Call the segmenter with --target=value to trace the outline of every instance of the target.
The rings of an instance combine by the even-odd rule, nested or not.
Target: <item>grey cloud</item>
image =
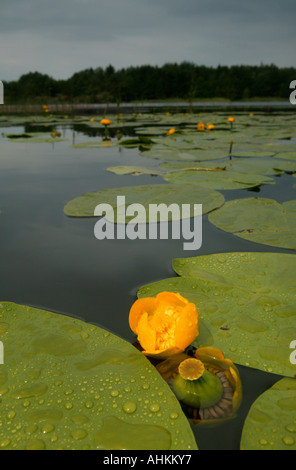
[[[280,66],[294,66],[294,47],[296,29],[294,25],[296,6],[295,0],[244,1],[232,0],[44,0],[1,0],[0,11],[0,79],[16,79],[23,73],[34,69],[58,78],[66,78],[74,72],[90,67],[105,66],[111,63],[117,68],[148,63],[161,65],[166,62],[180,62],[184,60],[206,65],[275,63]]]

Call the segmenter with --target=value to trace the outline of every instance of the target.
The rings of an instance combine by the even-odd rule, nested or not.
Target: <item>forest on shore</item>
[[[91,68],[75,73],[69,79],[56,79],[36,71],[22,75],[17,81],[3,82],[5,91],[5,104],[70,103],[102,103],[111,102],[115,103],[157,100],[184,100],[189,101],[208,99],[223,99],[232,101],[241,100],[264,99],[288,99],[291,92],[289,88],[290,82],[296,79],[296,67],[280,68],[272,64],[256,66],[243,65],[210,67],[187,62],[179,63],[168,63],[161,66],[144,65],[125,68],[117,70],[112,66]]]

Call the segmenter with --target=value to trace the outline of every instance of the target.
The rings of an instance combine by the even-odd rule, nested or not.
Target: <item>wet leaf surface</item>
[[[154,185],[136,186],[115,188],[102,190],[94,193],[89,193],[68,202],[64,209],[66,215],[74,217],[93,217],[95,208],[99,204],[110,204],[115,211],[115,220],[116,222],[117,200],[117,196],[124,196],[126,206],[136,203],[142,205],[145,209],[145,218],[141,222],[145,220],[149,221],[149,204],[164,204],[168,206],[172,204],[177,204],[180,206],[183,204],[190,204],[191,216],[193,216],[194,205],[198,200],[198,204],[202,204],[202,208],[204,214],[220,206],[224,203],[224,196],[216,191],[208,189],[196,187],[196,185],[180,185],[168,184],[158,185]],[[168,220],[172,220],[172,214],[165,212],[163,221]],[[126,216],[127,222],[137,216]],[[181,217],[181,211],[179,211]]]
[[[285,378],[278,382],[256,399],[251,408],[244,424],[241,441],[241,450],[296,450],[296,380]]]
[[[138,297],[153,296],[165,290],[179,293],[196,304],[201,320],[200,334],[194,343],[195,347],[210,346],[218,348],[235,363],[281,375],[294,376],[295,368],[289,361],[290,351],[289,346],[291,341],[296,338],[296,329],[295,260],[294,255],[271,253],[225,253],[173,260],[173,268],[180,277],[175,277],[156,282],[139,288]]]
[[[232,233],[237,236],[257,243],[283,248],[296,249],[296,200],[287,201],[281,204],[274,200],[263,198],[247,198],[228,201],[222,208],[209,215],[209,221],[222,230]]]
[[[26,306],[3,302],[0,305],[0,325],[6,324],[6,329],[0,333],[1,340],[5,345],[5,364],[0,366],[0,405],[1,409],[0,448],[9,450],[14,449],[31,450],[80,449],[136,450],[153,449],[163,450],[176,449],[196,449],[196,443],[190,427],[175,396],[145,356],[127,342],[101,328],[70,317]]]

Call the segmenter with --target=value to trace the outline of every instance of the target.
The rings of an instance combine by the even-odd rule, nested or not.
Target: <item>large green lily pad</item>
[[[8,137],[11,141],[21,143],[49,143],[62,142],[67,141],[67,139],[59,137],[52,137],[49,133],[43,134],[45,133],[40,133],[36,132],[38,133],[33,133],[13,134],[7,134],[6,137]]]
[[[276,153],[274,152],[268,152],[252,150],[248,150],[250,151],[235,151],[233,152],[233,156],[244,158],[253,157],[271,157]]]
[[[170,389],[144,355],[127,342],[98,327],[70,317],[34,308],[3,302],[0,306],[0,338],[4,346],[4,365],[0,365],[0,449],[38,450],[73,449],[141,450],[168,449],[197,449],[194,436],[177,400]]]
[[[265,159],[261,158],[234,158],[230,159],[224,159],[217,161],[200,162],[197,164],[191,162],[179,161],[170,161],[161,163],[158,167],[164,170],[178,170],[191,168],[192,169],[224,169],[251,174],[262,175],[276,175],[283,172],[289,172],[291,173],[296,172],[296,162],[272,158]]]
[[[106,170],[117,175],[137,175],[135,176],[144,175],[150,175],[154,176],[163,175],[164,171],[161,170],[156,168],[151,168],[139,166],[113,166],[111,167],[107,167]]]
[[[138,292],[138,297],[146,297],[155,296],[158,292],[165,291],[177,292],[195,303],[200,314],[201,324],[200,334],[194,343],[195,347],[212,346],[221,349],[225,355],[236,363],[265,371],[293,377],[296,369],[290,362],[290,344],[296,337],[296,270],[295,255],[272,253],[224,253],[173,260],[173,268],[180,277],[173,277],[141,287]]]
[[[154,142],[159,144],[159,146],[167,147],[173,150],[180,151],[189,151],[197,149],[201,149],[201,143],[199,140],[185,139],[176,138],[172,136],[160,139],[154,139]]]
[[[296,450],[296,380],[285,378],[278,382],[272,387],[261,395],[253,404],[251,408],[244,424],[241,441],[241,450]]]
[[[135,131],[135,133],[141,136],[141,135],[148,136],[155,136],[164,135],[164,137],[169,129],[166,127],[162,127],[158,126],[160,127],[138,127]]]
[[[209,215],[209,221],[216,226],[224,231],[232,233],[237,236],[257,243],[284,248],[296,249],[296,200],[287,201],[281,204],[274,200],[265,198],[253,198],[240,199],[229,201],[220,209]]]
[[[272,178],[262,175],[240,172],[233,170],[226,169],[221,171],[208,171],[189,169],[182,170],[167,172],[164,177],[165,180],[172,183],[183,184],[196,184],[202,187],[214,189],[228,190],[249,188],[258,186],[262,184],[275,184]]]
[[[134,138],[119,140],[119,145],[128,148],[136,148],[142,145],[148,146],[153,144],[153,141],[148,137],[142,136],[141,138],[141,136],[137,138]]]
[[[227,151],[206,149],[188,150],[174,149],[169,147],[165,148],[159,148],[153,147],[153,149],[141,152],[142,156],[147,158],[160,159],[166,161],[186,161],[184,162],[193,161],[204,161],[220,159],[228,156]]]
[[[194,216],[194,204],[202,204],[203,215],[225,203],[223,195],[216,191],[197,187],[194,185],[158,184],[160,185],[153,185],[135,186],[106,189],[93,193],[88,193],[67,203],[64,209],[66,215],[75,217],[90,217],[94,216],[94,212],[97,205],[106,203],[112,206],[114,212],[115,222],[117,219],[117,196],[125,196],[125,206],[135,203],[140,204],[144,207],[147,214],[147,221],[149,221],[149,204],[165,204],[169,206],[172,204],[178,204],[179,208],[183,204],[190,204],[191,209],[191,215]],[[132,220],[136,215],[126,217],[126,222]],[[167,220],[171,220],[171,215],[169,212]]]
[[[117,147],[118,145],[118,141],[114,140],[104,140],[102,139],[101,141],[97,141],[83,142],[76,144],[71,145],[72,148],[86,148],[95,149],[100,148]]]
[[[277,154],[276,157],[276,158],[283,159],[292,160],[296,160],[296,151],[292,152],[288,152],[288,151],[286,152],[282,152]]]

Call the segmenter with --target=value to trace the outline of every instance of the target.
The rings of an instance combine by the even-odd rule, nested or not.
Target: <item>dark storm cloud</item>
[[[12,79],[31,70],[37,70],[58,78],[67,77],[76,71],[90,67],[105,66],[111,63],[117,68],[148,63],[161,65],[166,62],[180,62],[184,60],[207,65],[218,65],[273,63],[280,66],[294,66],[294,58],[295,29],[294,22],[296,7],[296,0],[268,1],[211,0],[205,1],[193,0],[14,0],[0,0],[0,79]]]

